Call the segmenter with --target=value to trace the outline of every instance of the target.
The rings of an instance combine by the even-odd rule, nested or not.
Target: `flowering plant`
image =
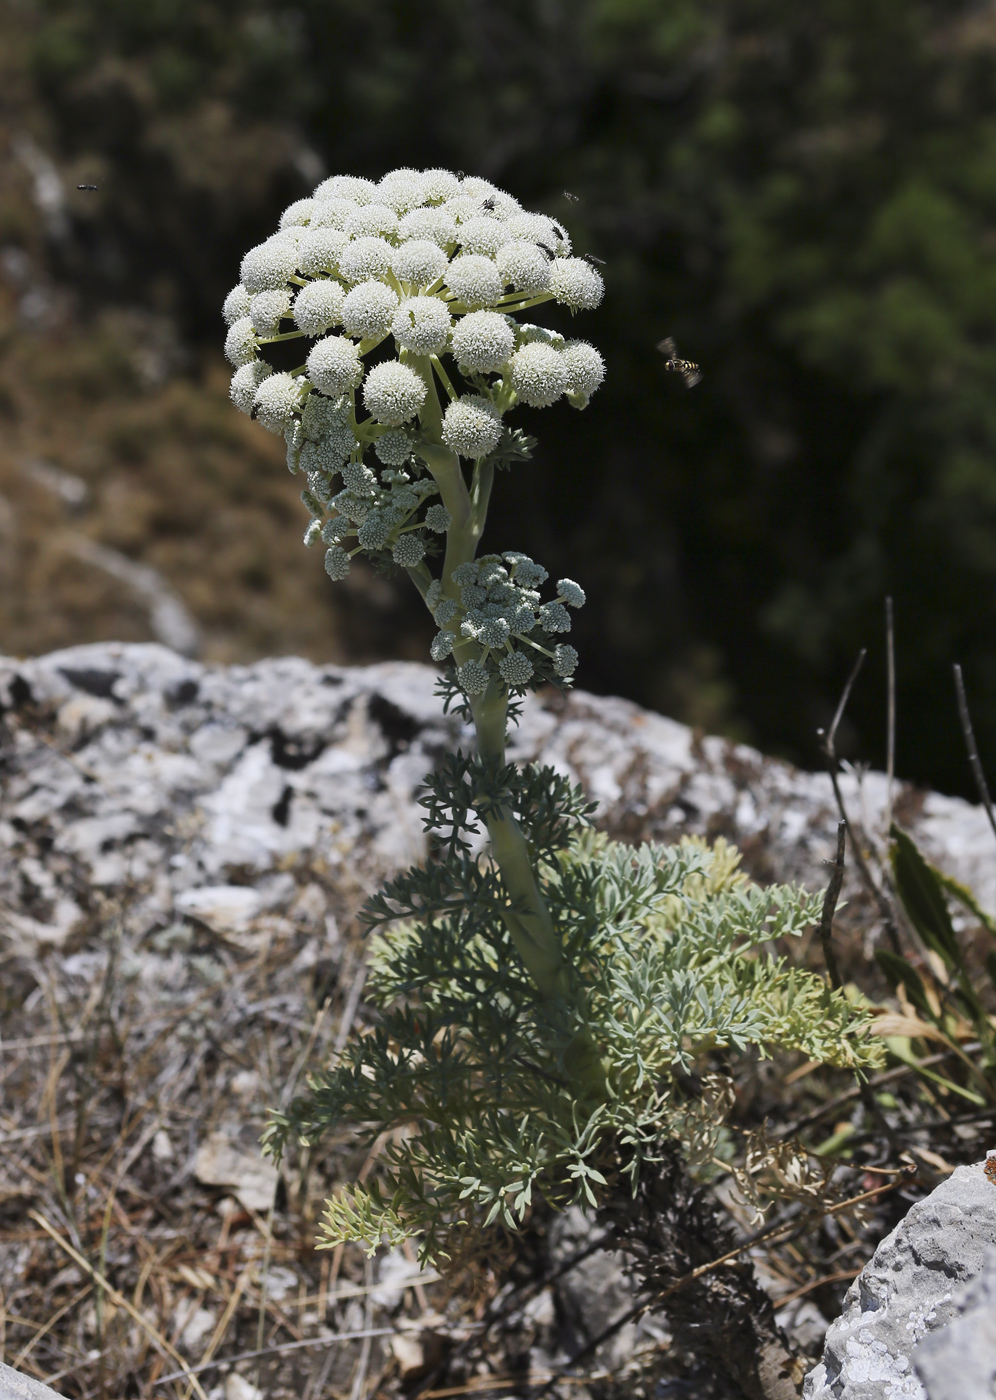
[[[496,470],[528,457],[535,443],[505,421],[517,404],[586,406],[605,374],[596,348],[521,319],[522,313],[553,299],[576,313],[599,305],[603,279],[587,259],[573,256],[567,230],[486,181],[440,171],[397,170],[378,182],[337,175],[285,211],[279,231],[244,257],[241,281],[225,301],[234,403],[286,438],[289,468],[305,476],[306,544],[323,542],[329,577],[342,580],[357,553],[408,573],[438,624],[431,657],[448,668],[442,688],[475,730],[476,752],[457,754],[428,779],[425,825],[435,840],[431,860],[394,878],[366,907],[373,938],[368,985],[378,1018],[266,1131],[274,1155],[346,1123],[382,1146],[379,1178],[343,1191],[327,1205],[324,1244],[419,1237],[422,1257],[445,1263],[495,1224],[515,1230],[539,1194],[555,1205],[603,1209],[637,1195],[651,1163],[703,1163],[714,1158],[730,1094],[716,1057],[794,1049],[817,1061],[852,1066],[875,1062],[864,1013],[814,975],[790,967],[771,945],[817,921],[818,899],[794,887],[759,889],[738,872],[736,852],[689,839],[672,848],[620,846],[593,832],[585,796],[552,770],[509,765],[505,757],[506,732],[523,692],[544,684],[569,685],[578,655],[563,639],[585,592],[567,578],[543,601],[546,570],[518,551],[477,556]],[[765,1312],[748,1277],[740,1301],[755,1333]]]

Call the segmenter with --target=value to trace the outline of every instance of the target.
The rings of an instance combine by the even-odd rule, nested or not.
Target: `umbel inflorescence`
[[[582,410],[604,379],[604,361],[594,346],[528,322],[521,313],[552,299],[574,312],[597,307],[604,292],[601,275],[585,258],[573,256],[569,235],[555,218],[525,211],[516,199],[485,180],[444,171],[401,169],[374,181],[336,175],[284,211],[278,231],[243,258],[240,283],[225,300],[226,354],[235,369],[230,392],[235,405],[286,438],[288,467],[306,478],[302,499],[312,516],[305,543],[324,542],[328,576],[342,580],[358,552],[409,571],[440,627],[431,649],[434,660],[455,659],[459,686],[468,695],[483,694],[491,681],[515,693],[544,680],[570,678],[578,653],[562,640],[585,593],[571,580],[560,580],[555,596],[542,601],[546,571],[519,553],[473,560],[465,542],[480,536],[495,468],[529,455],[531,441],[505,423],[518,402],[542,409],[563,399]],[[300,365],[275,369],[273,349],[300,342]],[[445,570],[431,567],[452,525],[466,525],[447,541]],[[458,460],[470,463],[471,481],[460,491]]]
[[[579,659],[565,638],[585,593],[571,578],[548,589],[546,570],[519,551],[478,555],[496,469],[530,456],[533,441],[506,422],[516,404],[585,406],[604,378],[604,362],[595,347],[525,320],[522,314],[549,300],[579,312],[599,305],[603,280],[587,259],[573,256],[567,230],[481,179],[399,169],[379,181],[336,176],[284,212],[279,232],[244,257],[240,283],[225,301],[234,403],[286,438],[289,467],[306,476],[307,544],[324,543],[326,572],[342,580],[356,554],[409,573],[438,624],[431,656],[448,670],[444,688],[474,729],[474,752],[457,751],[427,781],[423,804],[435,858],[400,874],[368,902],[363,919],[374,930],[368,986],[377,1019],[270,1124],[266,1139],[273,1154],[347,1126],[381,1152],[379,1175],[328,1204],[324,1242],[395,1240],[418,1233],[424,1258],[449,1259],[495,1222],[517,1229],[536,1198],[599,1207],[615,1192],[635,1190],[645,1165],[680,1143],[688,1160],[706,1161],[716,1153],[724,1096],[695,1091],[691,1075],[720,1070],[730,1055],[795,1050],[818,1062],[875,1064],[878,1053],[863,1040],[868,1016],[815,976],[792,968],[771,942],[802,933],[819,903],[799,889],[760,890],[736,871],[736,853],[688,841],[672,849],[615,847],[591,832],[585,795],[553,770],[506,762],[507,727],[519,693],[547,682],[567,686]]]

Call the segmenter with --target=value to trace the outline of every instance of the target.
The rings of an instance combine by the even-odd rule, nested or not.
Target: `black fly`
[[[81,191],[98,191],[99,187],[95,184],[78,184],[77,189]]]
[[[481,207],[482,211],[490,212],[494,212],[496,207],[496,202],[494,197],[490,197],[483,201]]]
[[[605,260],[590,254],[583,255],[585,260],[592,264],[600,266],[605,266]]]
[[[658,342],[656,349],[666,357],[665,370],[679,373],[682,377],[687,388],[691,388],[701,381],[702,375],[698,364],[679,358],[675,340],[670,336]]]
[[[537,245],[550,262],[556,259],[556,253],[543,242],[537,241]]]
[[[580,202],[579,197],[569,191],[565,189],[563,192],[564,196],[568,201],[575,202]]]
[[[556,221],[551,220],[552,225],[558,236],[562,241],[566,241],[567,235]]]

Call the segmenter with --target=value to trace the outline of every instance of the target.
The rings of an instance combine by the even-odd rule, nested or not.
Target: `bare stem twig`
[[[889,898],[879,886],[872,875],[847,813],[838,777],[838,762],[835,745],[836,733],[844,713],[851,692],[867,653],[866,649],[862,648],[841,695],[829,732],[817,731],[827,763],[832,786],[840,817],[845,822],[851,838],[851,846],[857,868],[863,884],[874,900],[887,935],[895,953],[902,957],[902,952],[895,915]]]
[[[888,834],[892,824],[894,779],[895,775],[896,699],[895,644],[893,598],[888,596],[885,603],[886,617],[887,704],[887,800],[885,829]]]
[[[838,824],[836,857],[833,861],[824,863],[832,866],[832,874],[825,894],[819,927],[819,934],[825,963],[832,987],[837,991],[841,988],[842,982],[832,942],[832,929],[833,919],[843,880],[845,861],[845,842],[847,827],[846,821],[842,819]]]
[[[960,664],[955,663],[953,669],[960,721],[970,766],[979,796],[991,828],[996,836],[996,819],[994,815],[992,801],[982,766],[969,711],[962,672]]]

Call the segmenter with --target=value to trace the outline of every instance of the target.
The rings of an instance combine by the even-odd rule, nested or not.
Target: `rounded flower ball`
[[[514,347],[515,341],[514,331],[506,318],[497,312],[483,310],[470,313],[461,318],[453,333],[453,351],[461,367],[472,371],[487,372],[499,369],[508,359]]]
[[[254,406],[257,420],[273,433],[282,433],[289,422],[295,409],[299,406],[301,385],[293,376],[287,373],[271,374],[261,380],[255,395]]]
[[[360,383],[363,371],[357,348],[353,341],[341,336],[329,336],[317,342],[307,357],[306,371],[313,386],[331,397],[337,397]]]
[[[367,280],[352,289],[345,297],[343,307],[343,322],[347,332],[365,339],[377,339],[387,333],[398,306],[398,296],[392,289],[379,280]]]
[[[449,404],[444,416],[442,434],[443,442],[460,456],[475,460],[494,450],[501,440],[502,430],[501,418],[497,409],[489,400],[477,395],[465,395]]]
[[[445,348],[450,337],[451,319],[447,306],[438,297],[422,295],[405,299],[401,302],[393,319],[391,329],[398,346],[420,355],[437,354]]]
[[[415,416],[425,401],[427,390],[426,384],[416,372],[409,367],[395,360],[376,365],[368,373],[364,382],[363,395],[365,405],[377,421],[391,427],[398,427]]]
[[[461,302],[472,308],[490,306],[497,302],[502,292],[502,283],[495,263],[489,258],[474,254],[468,254],[455,258],[450,264],[446,273],[446,281],[450,290]]]
[[[293,304],[293,317],[298,328],[308,336],[320,336],[342,321],[344,298],[343,290],[339,284],[330,280],[317,280],[302,288]]]
[[[568,372],[561,353],[549,345],[537,341],[525,345],[515,353],[510,362],[512,385],[520,400],[533,407],[540,408],[550,406],[562,396],[568,384]]]

